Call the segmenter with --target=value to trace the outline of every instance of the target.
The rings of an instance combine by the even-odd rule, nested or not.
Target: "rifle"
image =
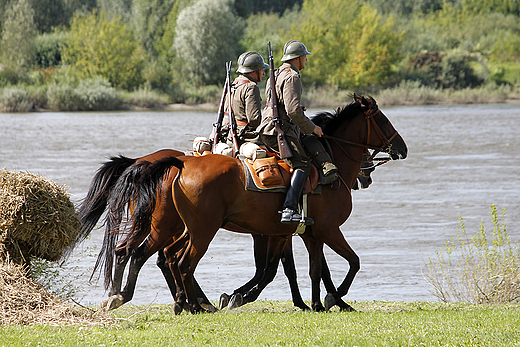
[[[225,99],[226,97],[228,84],[230,84],[230,74],[227,74],[226,80],[223,88],[222,95],[220,100],[218,112],[217,117],[217,121],[213,125],[214,129],[212,141],[212,152],[214,152],[215,147],[220,140],[221,136],[221,132],[223,119],[225,115]],[[226,69],[228,64],[226,61]]]
[[[232,62],[226,63],[227,75],[227,81],[229,81],[227,85],[228,110],[228,115],[229,119],[230,127],[229,127],[232,139],[233,145],[233,155],[234,157],[239,150],[239,147],[237,139],[237,126],[235,118],[232,109],[232,103],[231,86],[230,73]]]
[[[292,157],[293,155],[289,147],[285,137],[285,134],[281,127],[281,121],[278,116],[277,101],[276,91],[275,86],[275,81],[274,64],[270,41],[268,43],[269,58],[270,76],[270,86],[271,106],[273,122],[278,135],[277,136],[277,141],[281,159]]]

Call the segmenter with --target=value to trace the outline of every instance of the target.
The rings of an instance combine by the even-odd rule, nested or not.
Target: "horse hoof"
[[[232,309],[237,308],[243,305],[243,296],[240,294],[239,293],[232,295],[232,296],[228,305],[228,309]]]
[[[200,305],[204,310],[210,313],[214,313],[218,311],[216,307],[209,303],[201,302]]]
[[[356,312],[356,310],[351,306],[347,304],[346,307],[342,307],[341,306],[340,311],[345,312]]]
[[[101,307],[99,308],[103,310],[106,309],[108,302],[108,300],[104,300],[102,301],[101,301],[99,306]]]
[[[220,296],[219,305],[219,309],[221,310],[228,306],[230,297],[231,296],[225,293],[224,293]]]
[[[123,305],[124,301],[122,295],[118,294],[116,295],[114,295],[109,298],[106,306],[106,310],[109,311],[116,309]]]
[[[172,305],[173,311],[175,315],[179,315],[183,312],[183,308],[179,303],[175,302]]]
[[[325,298],[324,300],[325,310],[328,311],[336,304],[336,299],[335,299],[333,294],[329,293],[328,293]]]

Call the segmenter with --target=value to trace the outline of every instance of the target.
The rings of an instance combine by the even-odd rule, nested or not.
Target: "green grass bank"
[[[358,311],[353,313],[334,311],[325,313],[303,312],[293,308],[292,302],[260,301],[232,311],[221,311],[214,314],[203,314],[193,315],[185,313],[175,317],[169,305],[137,306],[128,305],[109,314],[113,317],[113,323],[106,325],[80,326],[0,326],[0,346],[228,346],[520,346],[520,304],[492,305],[450,304],[427,302],[350,302]]]

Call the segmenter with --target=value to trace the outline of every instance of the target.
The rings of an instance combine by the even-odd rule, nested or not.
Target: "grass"
[[[139,306],[127,305],[110,314],[116,319],[114,324],[106,326],[8,326],[0,327],[0,346],[166,346],[171,345],[194,346],[208,345],[217,346],[413,346],[520,346],[520,304],[492,305],[452,304],[425,302],[351,302],[358,312],[350,313],[336,311],[325,313],[301,312],[293,308],[291,302],[260,301],[233,311],[223,311],[213,314],[203,314],[193,315],[185,313],[179,316],[174,315],[169,305]]]

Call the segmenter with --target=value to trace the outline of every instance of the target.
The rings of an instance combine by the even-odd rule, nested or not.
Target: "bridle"
[[[392,146],[391,141],[398,135],[397,131],[394,132],[393,135],[388,138],[386,136],[380,128],[374,118],[378,114],[382,112],[377,106],[375,109],[371,109],[365,112],[364,112],[367,123],[367,135],[366,144],[364,144],[346,140],[328,135],[323,135],[324,138],[329,139],[335,142],[346,155],[350,158],[358,162],[360,161],[351,156],[339,143],[340,142],[360,147],[365,148],[373,149],[374,151],[371,156],[367,160],[367,162],[372,161],[381,161],[378,164],[373,166],[374,168],[387,162],[392,159],[390,157],[386,158],[375,158],[376,155],[381,152],[385,152],[388,153],[391,149]],[[379,147],[369,145],[370,133],[373,126],[376,133],[380,140],[382,141],[383,145]]]

